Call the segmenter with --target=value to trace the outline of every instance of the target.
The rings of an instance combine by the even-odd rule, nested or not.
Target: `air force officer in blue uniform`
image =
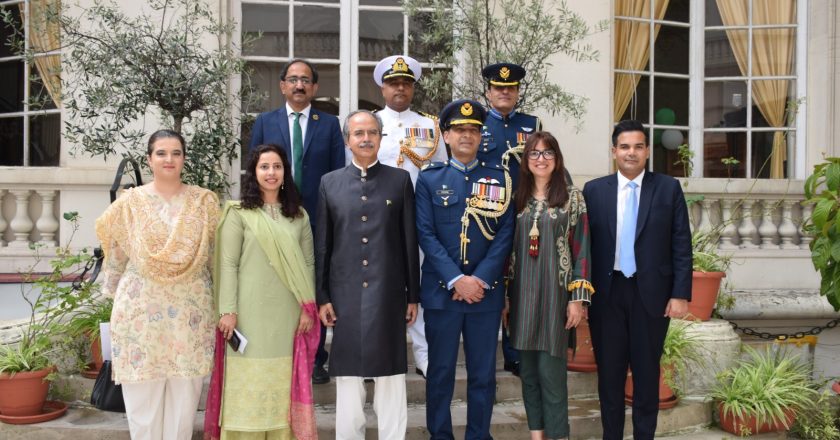
[[[476,158],[485,112],[479,103],[471,100],[458,100],[447,105],[441,112],[440,123],[445,142],[450,146],[452,157],[448,162],[431,163],[421,171],[416,187],[418,241],[425,255],[421,280],[421,303],[425,310],[426,334],[429,346],[429,363],[427,373],[427,424],[432,440],[453,439],[450,405],[455,381],[455,370],[460,340],[463,336],[468,374],[466,440],[485,440],[491,438],[489,431],[495,396],[495,362],[501,311],[504,305],[503,269],[506,257],[510,254],[514,223],[513,210],[509,209],[510,195],[509,178],[498,163],[490,163]]]

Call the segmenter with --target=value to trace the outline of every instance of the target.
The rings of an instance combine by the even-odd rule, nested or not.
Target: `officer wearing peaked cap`
[[[453,156],[449,161],[432,163],[421,171],[416,187],[416,208],[418,240],[425,255],[421,278],[421,302],[425,310],[426,334],[429,345],[429,364],[427,372],[427,427],[433,439],[453,439],[450,409],[459,342],[463,336],[468,378],[466,440],[491,439],[489,431],[495,396],[495,366],[497,337],[504,300],[503,265],[511,249],[514,219],[510,201],[510,180],[498,163],[482,161],[476,157],[486,113],[479,103],[471,100],[458,100],[447,105],[440,114],[440,127]]]
[[[496,161],[507,166],[515,191],[518,181],[522,150],[525,142],[530,135],[542,129],[542,125],[538,117],[516,111],[520,96],[520,85],[526,74],[526,69],[516,64],[503,62],[489,65],[483,68],[481,73],[487,84],[485,95],[490,105],[487,119],[482,129],[482,140],[478,154],[479,160]],[[503,331],[502,347],[504,358],[504,369],[519,376],[519,353],[510,344],[507,332]],[[566,180],[570,185],[573,181],[566,169]]]
[[[448,157],[441,133],[436,120],[411,110],[415,84],[421,77],[422,69],[419,63],[413,58],[403,55],[394,55],[382,59],[374,68],[373,79],[380,86],[385,103],[385,107],[377,113],[383,123],[383,133],[378,158],[383,164],[404,169],[409,172],[412,183],[416,183],[421,167],[433,161],[446,161]],[[415,323],[408,327],[408,332],[411,337],[413,354],[417,373],[425,376],[428,363],[428,349],[425,336],[424,312],[420,306]],[[422,252],[420,256],[422,264]]]

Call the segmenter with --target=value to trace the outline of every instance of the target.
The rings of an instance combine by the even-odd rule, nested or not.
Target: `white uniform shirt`
[[[413,184],[415,184],[420,170],[408,157],[402,156],[402,163],[398,165],[398,160],[401,156],[400,149],[400,141],[413,135],[415,144],[412,149],[418,156],[423,157],[427,156],[432,148],[437,125],[437,121],[419,114],[409,109],[403,112],[397,112],[387,107],[377,112],[383,123],[383,136],[378,154],[378,158],[383,164],[404,169],[409,172]],[[430,160],[436,162],[448,160],[445,145],[443,141],[442,133],[437,130],[439,139],[437,149]]]

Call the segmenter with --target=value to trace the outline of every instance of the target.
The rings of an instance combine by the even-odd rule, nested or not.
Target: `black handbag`
[[[125,412],[125,407],[121,385],[117,385],[111,378],[111,361],[106,360],[103,365],[98,374],[91,394],[91,399],[90,403],[101,410],[116,412]]]

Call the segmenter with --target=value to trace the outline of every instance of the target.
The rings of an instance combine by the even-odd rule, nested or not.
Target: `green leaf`
[[[811,216],[811,220],[817,229],[821,229],[823,228],[831,213],[832,209],[835,209],[835,204],[833,199],[823,198],[816,204],[814,208]]]
[[[826,168],[825,174],[826,178],[825,182],[828,189],[833,192],[836,193],[840,187],[840,164],[833,162]]]

